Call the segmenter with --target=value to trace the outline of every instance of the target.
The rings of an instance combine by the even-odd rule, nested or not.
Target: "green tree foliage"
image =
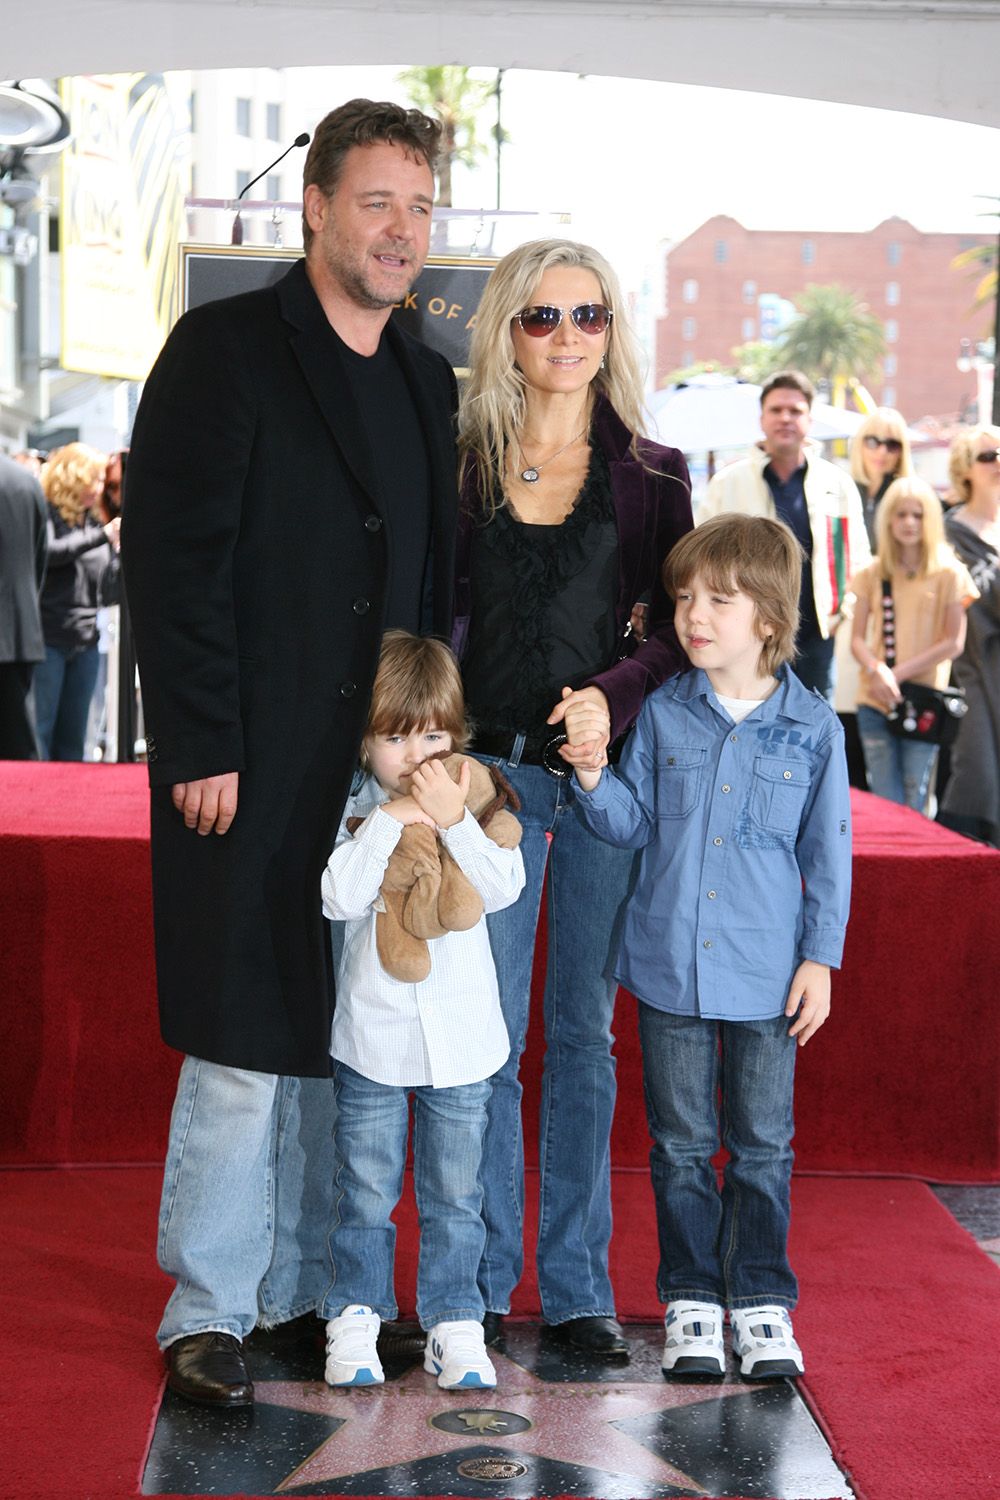
[[[438,205],[452,206],[451,166],[456,161],[467,166],[474,165],[487,155],[487,145],[476,137],[480,112],[495,95],[496,82],[472,79],[468,66],[445,65],[433,67],[411,67],[397,75],[397,81],[403,85],[412,104],[423,112],[438,118],[444,126],[438,176]]]
[[[753,384],[762,385],[769,376],[785,366],[779,351],[779,346],[772,342],[764,341],[750,341],[733,349],[732,354],[735,364],[735,372],[740,379]]]
[[[997,293],[997,268],[998,248],[996,242],[974,246],[962,252],[951,261],[952,268],[968,273],[976,278],[973,302],[969,311],[976,312],[988,309],[992,312]]]
[[[780,367],[799,368],[814,381],[825,381],[831,385],[839,377],[860,377],[876,375],[880,361],[887,351],[884,326],[854,292],[837,285],[809,285],[794,301],[797,312],[774,346]]]

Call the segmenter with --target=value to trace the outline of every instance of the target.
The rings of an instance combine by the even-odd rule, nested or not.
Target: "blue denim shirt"
[[[643,850],[635,891],[628,904],[616,970],[617,979],[646,1004],[671,1013],[732,1020],[769,1018],[781,1014],[795,970],[804,959],[839,967],[849,909],[851,877],[850,801],[843,731],[833,710],[784,667],[776,691],[737,726],[718,701],[707,676],[700,668],[670,679],[647,698],[616,772],[606,769],[592,794],[578,789],[579,805],[594,831],[613,844]]]

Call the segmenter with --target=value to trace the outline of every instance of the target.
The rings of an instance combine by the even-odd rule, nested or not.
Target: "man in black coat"
[[[39,607],[39,597],[45,573],[48,544],[48,506],[37,479],[23,466],[0,453],[0,759],[39,760],[40,754],[36,730],[32,685],[33,665],[46,657]]]
[[[304,258],[275,287],[199,307],[179,320],[149,378],[133,430],[122,552],[147,724],[157,969],[162,1036],[184,1054],[165,1172],[159,1243],[160,1264],[177,1282],[159,1331],[173,1388],[194,1401],[247,1406],[254,1398],[241,1343],[259,1320],[268,1327],[313,1309],[329,1278],[326,1256],[332,1097],[328,1051],[334,990],[329,936],[320,908],[320,882],[356,766],[383,631],[390,626],[443,634],[449,629],[457,502],[452,424],[456,388],[448,362],[388,322],[427,258],[439,125],[417,112],[357,99],[326,116],[315,133],[304,170]]]

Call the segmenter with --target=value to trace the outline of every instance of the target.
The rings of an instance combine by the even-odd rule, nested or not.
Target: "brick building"
[[[889,347],[879,379],[868,380],[869,389],[881,404],[898,407],[909,422],[925,416],[953,417],[974,390],[975,375],[961,375],[956,366],[961,340],[983,338],[992,328],[991,310],[970,314],[975,280],[950,267],[955,255],[975,244],[992,242],[994,237],[921,232],[903,218],[891,217],[865,233],[748,230],[733,218],[714,216],[666,254],[666,316],[657,321],[656,385],[663,386],[671,372],[701,360],[731,365],[733,347],[766,335],[776,298],[791,300],[809,284],[839,284],[858,294],[885,326]]]

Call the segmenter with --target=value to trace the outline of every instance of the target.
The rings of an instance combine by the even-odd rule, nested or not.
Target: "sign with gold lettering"
[[[431,255],[409,295],[392,312],[406,330],[446,356],[460,377],[467,371],[470,337],[483,288],[496,261],[490,258],[460,258]],[[245,247],[182,245],[181,250],[181,289],[182,311],[212,300],[272,284],[285,274],[291,261],[299,256],[301,251]]]
[[[62,99],[71,122],[72,140],[63,154],[60,241],[63,270],[63,366],[68,369],[132,380],[144,380],[178,314],[177,249],[183,228],[186,157],[189,139],[188,74],[132,74],[73,77],[62,82]]]

